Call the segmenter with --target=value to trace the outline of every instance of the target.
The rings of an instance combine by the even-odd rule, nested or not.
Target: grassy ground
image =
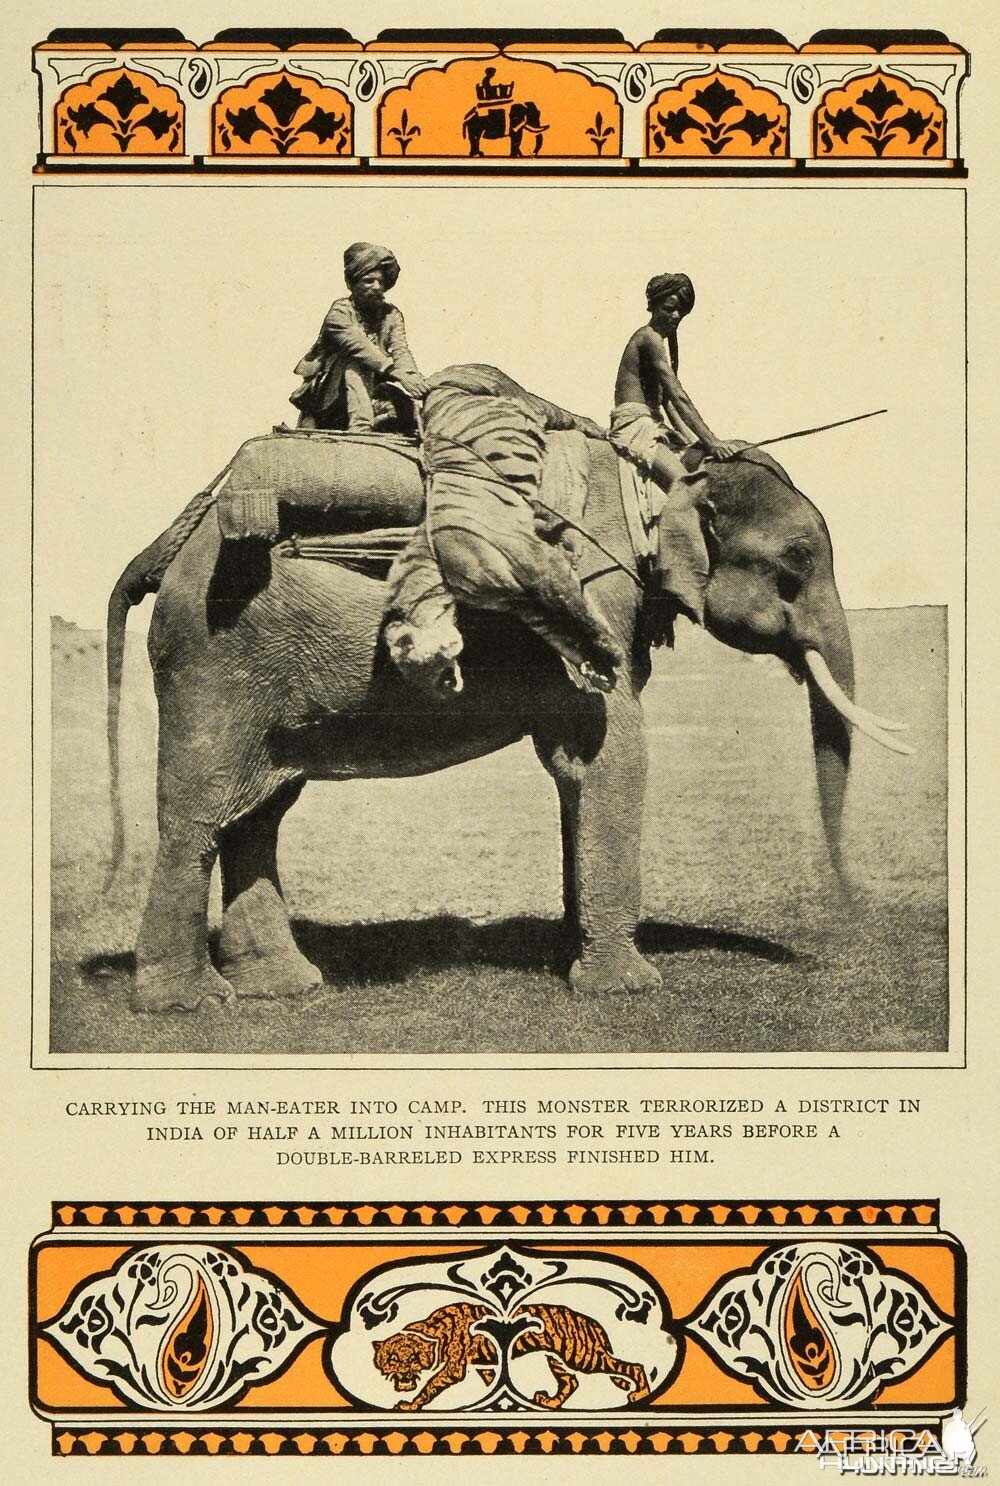
[[[196,1014],[136,1015],[127,1010],[131,955],[154,847],[155,708],[141,641],[129,644],[123,738],[131,858],[112,895],[100,891],[108,841],[101,637],[57,623],[53,641],[53,780],[51,1050],[60,1052],[323,1053],[513,1052],[928,1051],[947,1046],[946,795],[946,660],[943,610],[862,611],[851,616],[861,702],[909,721],[918,753],[905,760],[858,738],[848,811],[847,851],[861,899],[852,921],[834,920],[825,908],[831,885],[815,800],[804,693],[775,662],[736,655],[686,627],[674,655],[661,655],[646,697],[652,760],[644,858],[645,902],[640,944],[664,972],[664,990],[644,996],[572,994],[558,972],[559,859],[555,794],[527,744],[427,779],[310,786],[285,823],[281,846],[282,874],[300,945],[325,973],[324,987],[292,1003],[242,1002],[235,1011],[208,1006]]]

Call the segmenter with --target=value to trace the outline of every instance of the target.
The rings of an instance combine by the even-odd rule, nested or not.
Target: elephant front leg
[[[220,842],[223,894],[223,918],[219,949],[221,969],[240,997],[278,998],[296,995],[323,982],[322,972],[300,952],[292,936],[277,867],[277,838],[282,817],[301,791],[300,786],[285,792],[224,831]]]
[[[207,927],[209,884],[217,850],[214,834],[206,827],[192,822],[163,822],[155,868],[137,945],[136,981],[130,1004],[133,1011],[195,1010],[206,1000],[232,1001],[234,990],[213,968],[208,956]]]
[[[622,695],[624,688],[607,699],[607,722],[600,745],[580,758],[564,739],[536,737],[538,753],[556,781],[560,796],[564,858],[563,879],[567,919],[575,914],[579,953],[569,973],[572,988],[585,992],[656,989],[662,984],[659,972],[636,950],[635,936],[641,905],[640,845],[646,774],[646,751],[640,706],[636,699]]]

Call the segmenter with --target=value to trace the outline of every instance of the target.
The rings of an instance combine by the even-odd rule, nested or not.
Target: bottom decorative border
[[[940,1453],[945,1423],[965,1401],[966,1259],[960,1243],[941,1231],[934,1199],[889,1202],[632,1203],[625,1209],[600,1201],[329,1208],[306,1204],[83,1202],[53,1204],[53,1228],[32,1246],[30,1280],[31,1407],[51,1426],[53,1455],[65,1457],[649,1454]]]
[[[364,1429],[323,1432],[296,1430],[193,1430],[106,1433],[94,1430],[52,1430],[53,1455],[138,1457],[203,1456],[354,1456],[361,1457],[478,1455],[484,1457],[573,1455],[748,1455],[752,1456],[816,1454],[825,1426],[791,1433],[785,1429],[732,1431],[717,1428],[671,1432],[660,1429],[597,1430],[520,1428],[504,1431]],[[911,1426],[904,1439],[917,1445],[919,1454],[935,1454],[941,1443],[941,1426],[937,1420]]]

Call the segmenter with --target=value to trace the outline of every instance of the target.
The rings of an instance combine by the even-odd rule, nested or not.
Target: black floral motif
[[[763,113],[755,113],[748,109],[744,113],[743,118],[734,122],[730,126],[731,131],[746,132],[751,144],[757,144],[774,128],[778,121],[774,119],[769,119]]]
[[[780,113],[774,118],[746,107],[735,89],[725,84],[718,75],[706,85],[693,92],[688,102],[678,109],[656,112],[651,132],[651,140],[656,151],[661,153],[666,149],[667,139],[682,146],[687,134],[693,130],[699,137],[699,145],[711,155],[718,156],[738,142],[737,136],[743,134],[752,147],[770,138],[769,153],[775,155],[782,148],[785,132]],[[735,110],[743,109],[740,117],[731,117]]]
[[[930,1319],[923,1310],[915,1296],[898,1291],[893,1296],[886,1324],[889,1332],[894,1338],[907,1348],[921,1341],[926,1333],[927,1325]]]
[[[746,1296],[738,1291],[732,1291],[721,1297],[714,1313],[706,1318],[706,1325],[712,1328],[724,1345],[731,1347],[738,1347],[742,1341],[751,1322],[751,1315]]]
[[[585,131],[585,135],[594,143],[598,156],[602,155],[604,146],[614,133],[613,125],[605,125],[602,113],[598,111],[595,116],[594,125]]]
[[[689,130],[695,130],[702,131],[703,126],[695,120],[685,107],[675,111],[670,111],[666,114],[658,113],[657,120],[664,134],[678,143],[682,143],[685,133]]]
[[[338,134],[342,134],[338,143],[338,152],[342,151],[347,139],[341,132],[346,121],[346,115],[334,113],[317,107],[309,120],[300,127],[299,133],[313,133],[319,143],[324,143],[336,138]]]
[[[857,133],[861,139],[852,141],[856,153],[864,153],[856,147],[865,143],[876,158],[881,158],[895,139],[904,134],[910,147],[923,138],[922,154],[927,154],[940,139],[939,128],[931,112],[923,113],[913,106],[904,109],[904,98],[879,75],[873,85],[860,92],[845,106],[834,111],[825,107],[819,114],[818,142],[820,153],[832,153],[834,137],[844,145]]]
[[[764,1266],[764,1272],[774,1274],[783,1279],[792,1273],[799,1263],[799,1250],[793,1246],[781,1248]]]
[[[280,82],[260,94],[260,101],[269,108],[279,127],[286,128],[291,124],[297,112],[307,101],[306,94],[299,88],[292,85],[287,75],[282,75]]]
[[[924,132],[931,121],[930,115],[924,116],[915,109],[911,108],[904,114],[893,120],[895,127],[904,129],[911,144],[915,142]]]
[[[235,112],[227,111],[226,118],[236,136],[245,143],[251,143],[254,136],[259,130],[270,134],[268,127],[260,118],[254,107],[240,109]]]
[[[422,133],[419,125],[410,123],[408,112],[404,107],[401,114],[399,126],[387,130],[388,136],[396,139],[399,145],[401,154],[405,156],[407,149],[414,139]]]
[[[718,124],[726,113],[740,104],[739,96],[734,90],[723,85],[717,77],[709,85],[693,94],[692,103],[705,112],[714,123]]]
[[[147,129],[155,138],[160,139],[176,123],[176,116],[170,115],[165,110],[153,108],[140,122],[141,126]]]
[[[219,127],[219,137],[224,150],[231,149],[232,136],[251,146],[259,133],[266,135],[277,154],[284,156],[307,134],[313,135],[319,145],[333,142],[336,154],[344,154],[349,142],[347,113],[339,113],[316,106],[308,117],[302,117],[302,110],[310,104],[307,93],[283,73],[276,83],[262,91],[256,103],[234,110],[227,110],[224,123]]]
[[[88,136],[91,129],[100,124],[108,124],[113,126],[113,121],[93,103],[87,103],[76,109],[70,107],[67,111],[68,116],[84,136]]]
[[[221,1278],[227,1277],[232,1278],[239,1274],[239,1270],[235,1263],[224,1254],[216,1251],[208,1254],[206,1258],[207,1267],[216,1275]]]
[[[99,95],[99,101],[107,100],[112,103],[120,118],[124,120],[128,118],[138,104],[148,102],[147,96],[137,87],[132,82],[124,71],[113,85]]]
[[[180,114],[168,112],[161,108],[150,108],[147,113],[136,117],[135,111],[140,104],[148,103],[148,97],[123,70],[115,82],[98,95],[98,102],[110,103],[112,111],[106,111],[90,101],[77,108],[67,107],[68,124],[63,125],[64,137],[71,149],[76,149],[77,142],[73,127],[88,139],[91,130],[100,125],[108,128],[121,153],[125,153],[136,142],[138,130],[147,130],[157,141],[172,131],[169,146],[172,150],[180,139]]]
[[[889,109],[902,103],[899,94],[886,86],[884,80],[880,77],[872,88],[866,90],[858,95],[858,103],[868,109],[876,119],[880,120],[884,118]]]
[[[860,1250],[852,1249],[846,1249],[840,1259],[840,1269],[843,1274],[852,1278],[856,1278],[862,1275],[874,1274],[875,1266]]]
[[[61,1329],[75,1336],[76,1341],[82,1348],[99,1352],[103,1340],[114,1328],[114,1320],[106,1303],[102,1298],[86,1294],[81,1301],[79,1310],[65,1321],[60,1323]]]
[[[800,1291],[796,1291],[793,1296],[790,1309],[790,1330],[788,1340],[789,1349],[800,1376],[810,1381],[813,1386],[823,1386],[828,1382],[833,1369],[833,1356],[830,1341],[820,1327],[815,1316],[807,1309]]]
[[[840,109],[836,114],[826,113],[826,119],[830,126],[839,139],[846,141],[852,132],[865,127],[865,121],[851,108]]]
[[[511,1300],[529,1288],[532,1282],[528,1270],[517,1262],[510,1254],[501,1254],[496,1261],[483,1277],[483,1289],[496,1297],[505,1308],[509,1307]]]
[[[252,1322],[265,1351],[270,1351],[284,1342],[289,1334],[302,1329],[302,1319],[289,1309],[282,1294],[277,1289],[271,1289],[258,1295],[255,1305]]]
[[[127,1277],[137,1279],[147,1284],[154,1278],[160,1266],[160,1255],[147,1249],[137,1259],[127,1266],[126,1271]]]

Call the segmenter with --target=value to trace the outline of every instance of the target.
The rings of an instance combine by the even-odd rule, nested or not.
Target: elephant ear
[[[713,566],[719,550],[719,541],[716,523],[718,508],[711,494],[711,480],[707,471],[701,466],[681,477],[685,486],[689,492],[699,516],[702,532],[710,562]]]
[[[715,520],[718,514],[718,508],[711,494],[711,478],[704,468],[698,468],[682,476],[683,483],[688,490],[701,517],[703,530],[715,537]]]

